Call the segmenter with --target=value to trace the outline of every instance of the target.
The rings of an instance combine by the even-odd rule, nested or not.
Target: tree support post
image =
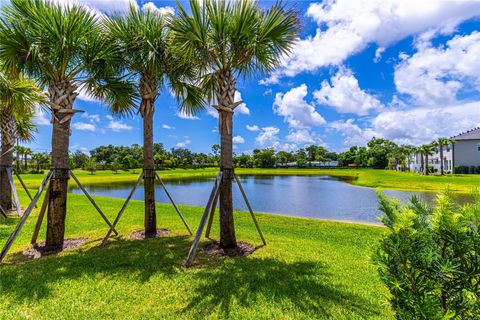
[[[4,209],[2,209],[4,208],[0,206],[0,212],[4,218],[8,218],[8,217]]]
[[[9,250],[11,246],[17,237],[26,221],[36,204],[44,190],[52,175],[52,171],[49,171],[43,180],[33,200],[27,208],[24,213],[19,222],[12,233],[9,237],[5,245],[0,254],[0,263],[2,262]]]
[[[32,202],[33,200],[33,198],[26,185],[21,177],[15,169],[14,168],[13,172],[21,184],[27,195]]]
[[[21,209],[20,205],[17,191],[13,180],[13,176],[12,174],[13,170],[12,167],[5,167],[9,181],[13,196],[14,203],[18,216],[21,217],[22,215]]]
[[[219,172],[216,179],[206,207],[203,215],[201,219],[199,227],[196,233],[195,238],[192,244],[185,263],[185,266],[189,267],[192,263],[202,235],[210,210],[215,198],[217,198],[220,186],[220,182],[223,176],[223,172]]]

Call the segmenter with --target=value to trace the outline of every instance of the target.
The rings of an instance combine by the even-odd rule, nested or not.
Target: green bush
[[[378,192],[380,209],[384,213],[380,220],[388,227],[388,233],[381,242],[374,256],[381,278],[391,292],[390,303],[398,319],[480,319],[480,195],[474,195],[475,202],[460,207],[454,203],[452,194],[448,190],[437,196],[436,206],[432,207],[423,203],[416,197],[412,197],[409,204],[403,205],[397,200],[386,197],[382,192]]]

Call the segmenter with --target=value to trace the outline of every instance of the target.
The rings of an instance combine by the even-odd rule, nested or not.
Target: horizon
[[[292,58],[286,60],[272,75],[264,75],[238,83],[236,99],[246,101],[236,112],[234,130],[235,150],[236,154],[249,153],[255,148],[292,151],[311,145],[323,146],[332,151],[341,152],[353,145],[363,146],[373,137],[390,139],[398,144],[418,145],[429,142],[441,136],[452,136],[480,126],[480,31],[480,2],[453,2],[449,1],[429,2],[419,7],[415,1],[367,2],[338,1],[327,7],[318,1],[295,1],[304,27]],[[75,108],[87,111],[73,119],[70,151],[86,151],[102,145],[123,145],[142,144],[142,125],[140,117],[126,118],[112,117],[104,106],[81,93],[75,103]],[[177,104],[166,88],[161,93],[156,103],[154,141],[163,144],[165,148],[186,147],[195,152],[209,152],[212,145],[219,143],[216,113],[212,107],[193,118],[177,113]],[[51,137],[50,115],[40,112],[36,117],[39,132],[32,143],[22,144],[37,152],[50,151]],[[78,2],[105,13],[128,8],[128,0],[110,1],[78,0]],[[175,1],[139,1],[138,6],[165,11],[175,10]],[[259,1],[260,5],[268,7],[273,1]]]

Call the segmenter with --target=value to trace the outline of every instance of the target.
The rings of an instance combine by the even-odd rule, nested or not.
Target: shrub
[[[468,174],[469,168],[466,166],[456,166],[454,172],[455,170],[455,174]]]
[[[453,202],[452,195],[448,190],[437,196],[437,205],[433,208],[423,203],[416,197],[412,197],[409,205],[403,205],[397,200],[391,200],[382,193],[378,192],[380,209],[384,213],[381,220],[388,228],[388,233],[381,242],[374,256],[381,278],[391,292],[390,303],[396,314],[396,319],[480,319],[480,197],[476,194],[474,203],[460,207]]]

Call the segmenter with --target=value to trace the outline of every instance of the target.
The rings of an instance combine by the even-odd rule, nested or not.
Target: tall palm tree
[[[444,137],[440,137],[433,143],[439,148],[440,158],[440,167],[441,175],[444,175],[444,147],[453,144],[454,141],[451,139]]]
[[[4,61],[8,70],[18,68],[37,80],[40,85],[48,91],[49,98],[47,102],[51,110],[52,120],[52,163],[53,177],[49,185],[50,191],[47,218],[46,250],[58,251],[63,249],[69,170],[69,158],[68,153],[71,130],[70,125],[71,119],[78,110],[72,109],[80,87],[90,95],[108,104],[115,112],[128,113],[133,105],[133,91],[130,85],[118,77],[116,65],[120,62],[119,56],[111,43],[105,40],[98,21],[99,17],[86,8],[76,5],[64,5],[60,3],[44,0],[11,0],[11,4],[3,7],[3,15],[0,21],[0,59]]]
[[[191,15],[179,4],[179,16],[172,24],[173,41],[189,60],[201,62],[203,66],[201,82],[206,94],[207,100],[211,101],[215,98],[219,115],[219,129],[221,138],[220,169],[224,174],[220,185],[220,245],[224,248],[232,248],[237,246],[234,225],[232,199],[233,160],[232,146],[233,116],[235,109],[241,102],[234,100],[237,78],[252,78],[257,72],[266,73],[273,71],[279,64],[282,56],[290,53],[299,31],[299,22],[297,13],[278,3],[269,9],[261,9],[256,1],[244,0],[232,1],[216,0],[202,1],[190,0]]]
[[[423,170],[425,175],[429,175],[429,164],[428,166],[429,156],[430,156],[434,154],[434,146],[431,144],[426,144],[421,146],[420,145],[420,149],[422,154],[424,158]]]
[[[171,15],[163,15],[155,11],[147,10],[141,10],[131,5],[129,13],[125,16],[116,16],[105,19],[105,25],[109,40],[116,45],[123,58],[123,64],[126,70],[131,76],[141,100],[139,107],[139,112],[143,119],[144,135],[144,146],[143,151],[144,159],[145,217],[144,224],[146,237],[155,236],[157,231],[155,205],[155,177],[154,173],[155,165],[153,147],[153,120],[155,108],[155,102],[161,91],[168,85],[181,104],[180,108],[189,114],[203,109],[204,105],[201,92],[192,85],[193,77],[197,74],[193,64],[184,63],[177,57],[174,48],[170,45],[168,27],[172,18]]]
[[[13,163],[13,154],[16,141],[21,140],[26,141],[31,140],[34,127],[31,121],[35,106],[43,101],[44,96],[32,80],[22,76],[13,78],[8,76],[0,72],[0,130],[1,140],[0,163],[0,206],[9,211],[12,207],[12,192],[7,173],[7,167],[12,167]]]

